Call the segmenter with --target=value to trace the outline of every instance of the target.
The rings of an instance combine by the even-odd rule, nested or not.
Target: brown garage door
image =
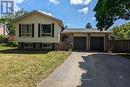
[[[104,50],[104,37],[91,37],[90,40],[90,50],[96,50],[99,51],[97,50],[102,51]]]
[[[74,37],[74,49],[77,50],[86,50],[86,37]]]

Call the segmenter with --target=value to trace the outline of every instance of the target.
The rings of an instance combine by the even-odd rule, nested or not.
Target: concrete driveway
[[[59,67],[49,76],[38,84],[37,87],[130,87],[130,60],[124,58],[119,56],[113,55],[115,54],[101,53],[96,53],[78,52],[73,52],[65,62]]]

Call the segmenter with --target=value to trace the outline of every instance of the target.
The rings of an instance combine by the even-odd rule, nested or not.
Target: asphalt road
[[[65,62],[59,67],[49,76],[45,79],[39,83],[38,83],[37,87],[130,87],[130,60],[124,58],[119,56],[113,55],[115,54],[101,53],[96,53],[78,52],[73,52]]]

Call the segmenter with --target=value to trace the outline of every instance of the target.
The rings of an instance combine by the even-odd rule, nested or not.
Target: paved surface
[[[130,60],[112,54],[104,53],[96,53],[78,52],[73,52],[65,62],[59,67],[48,77],[39,83],[37,87],[130,87]]]

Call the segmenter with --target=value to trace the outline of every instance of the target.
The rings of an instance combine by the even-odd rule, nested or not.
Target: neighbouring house
[[[3,43],[1,44],[5,43],[3,44],[8,43],[9,31],[6,24],[0,23],[0,44]]]
[[[0,23],[0,35],[7,36],[9,35],[9,31],[6,24]]]
[[[9,30],[8,29],[6,24],[0,23],[0,35],[8,38],[8,40],[6,40],[6,41],[0,41],[1,42],[8,42],[8,41],[9,40],[10,41],[15,41],[15,35],[14,34],[10,34]]]
[[[98,50],[107,51],[107,43],[109,36],[110,32],[104,31],[99,31],[95,29],[81,29],[75,28],[65,29],[62,21],[58,19],[43,13],[38,11],[34,10],[15,19],[14,22],[15,29],[16,33],[16,40],[18,43],[18,47],[24,49],[42,49],[59,50],[66,50],[70,49],[79,50],[84,50],[88,51],[93,50]]]

